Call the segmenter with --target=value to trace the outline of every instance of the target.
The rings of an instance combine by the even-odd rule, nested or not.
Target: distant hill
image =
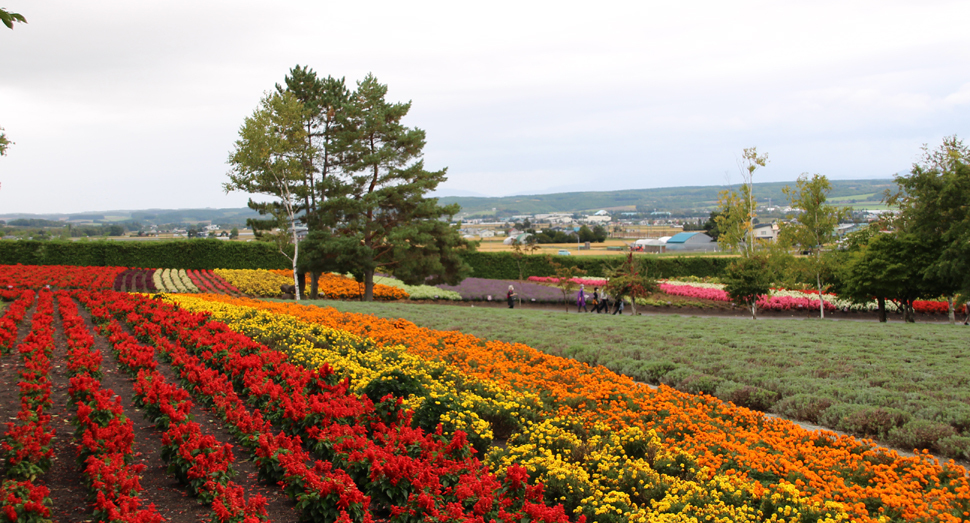
[[[669,212],[674,215],[697,216],[708,214],[716,205],[719,192],[736,186],[703,186],[592,192],[579,192],[501,197],[473,197],[451,196],[438,198],[442,204],[458,203],[462,208],[461,217],[496,214],[502,216],[556,212],[581,213],[603,209],[653,211]],[[878,207],[886,190],[895,187],[891,179],[865,180],[831,180],[832,190],[828,197],[839,204],[860,207]],[[754,183],[755,196],[761,205],[771,204],[783,206],[788,202],[782,190],[786,186],[795,186],[794,182]]]
[[[256,212],[248,208],[235,208],[213,209],[174,209],[121,210],[63,214],[56,213],[36,214],[19,213],[0,215],[0,219],[9,223],[14,220],[46,220],[62,223],[89,224],[108,224],[116,222],[135,221],[150,225],[171,224],[175,223],[192,224],[203,222],[231,226],[244,226],[247,218],[259,217]]]
[[[578,192],[500,197],[445,196],[438,199],[443,204],[457,203],[463,208],[459,217],[498,215],[505,217],[512,215],[556,212],[583,213],[600,210],[631,210],[668,212],[676,216],[700,216],[708,214],[716,205],[718,193],[729,186],[697,186],[687,187],[591,192]],[[0,220],[48,220],[61,223],[90,224],[106,224],[128,221],[136,221],[147,225],[211,223],[228,226],[244,226],[247,218],[259,217],[255,211],[245,208],[163,209],[97,211],[79,213],[51,213],[37,214],[17,213],[0,215]],[[879,209],[883,193],[894,186],[891,179],[871,180],[833,180],[829,197],[835,204]],[[784,206],[787,200],[781,189],[795,182],[755,183],[755,195],[760,205],[769,203]]]

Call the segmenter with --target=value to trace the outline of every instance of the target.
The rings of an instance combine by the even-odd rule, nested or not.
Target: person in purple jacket
[[[577,295],[577,305],[578,307],[577,312],[589,312],[586,306],[585,292],[584,285],[581,285]]]

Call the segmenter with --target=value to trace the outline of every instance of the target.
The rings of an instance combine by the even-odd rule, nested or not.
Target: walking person
[[[965,309],[967,313],[967,316],[964,322],[964,325],[970,325],[970,301],[968,301],[965,305]]]
[[[605,290],[601,294],[601,299],[599,307],[596,313],[602,312],[608,314],[610,313],[610,300],[609,296]]]
[[[517,296],[512,285],[509,285],[507,295],[508,309],[514,309],[515,297]]]
[[[624,301],[621,296],[617,299],[615,303],[613,315],[619,314],[621,315],[623,314],[624,306]]]
[[[584,285],[580,285],[580,288],[577,295],[577,312],[589,312],[586,305],[585,292]]]
[[[600,295],[598,289],[598,287],[594,287],[594,290],[592,296],[592,305],[593,307],[592,312],[599,313],[600,301]]]

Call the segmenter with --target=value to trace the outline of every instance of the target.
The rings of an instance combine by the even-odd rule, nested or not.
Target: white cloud
[[[544,191],[559,187],[614,188],[723,183],[742,147],[756,145],[774,158],[763,176],[792,179],[804,170],[837,178],[885,176],[909,165],[920,145],[949,134],[970,134],[970,37],[963,27],[970,16],[969,3],[937,1],[653,2],[412,2],[208,1],[136,2],[112,0],[92,2],[8,0],[6,7],[27,16],[29,24],[0,32],[5,71],[0,78],[0,123],[17,143],[0,162],[0,212],[82,211],[109,208],[243,205],[246,196],[222,194],[226,157],[242,120],[260,99],[297,62],[353,82],[371,71],[390,86],[389,98],[414,101],[408,123],[428,131],[427,167],[449,167],[448,187],[486,194],[490,187],[518,186],[505,192]]]

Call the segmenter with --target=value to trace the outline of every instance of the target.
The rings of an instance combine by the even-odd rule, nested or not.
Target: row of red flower
[[[78,458],[83,465],[84,476],[95,501],[94,515],[98,521],[118,522],[161,523],[164,519],[153,506],[143,507],[140,494],[143,490],[140,478],[145,466],[141,464],[132,464],[134,457],[133,444],[135,435],[132,420],[125,416],[119,397],[110,389],[101,388],[101,352],[94,348],[94,339],[78,312],[76,304],[64,291],[57,293],[57,301],[67,342],[67,366],[71,383],[69,392],[72,403],[76,406],[75,424],[77,428]]]
[[[514,466],[501,483],[474,457],[463,433],[449,440],[439,434],[429,434],[410,426],[410,413],[400,409],[400,400],[388,395],[376,406],[365,397],[360,398],[348,393],[349,382],[337,380],[329,368],[312,371],[287,363],[284,356],[227,329],[224,325],[205,322],[205,316],[178,311],[166,304],[105,293],[99,295],[114,314],[122,314],[142,339],[154,343],[169,356],[195,391],[208,399],[233,428],[242,443],[256,454],[261,473],[270,479],[283,480],[308,517],[331,521],[336,517],[368,520],[371,511],[396,522],[425,518],[438,519],[518,521],[525,517],[542,521],[567,521],[563,508],[543,506],[541,487],[526,487],[524,471]],[[246,393],[249,401],[262,409],[251,414],[232,388],[234,384]],[[304,465],[311,457],[299,445],[304,439],[318,458],[312,469]],[[330,499],[306,512],[320,498]],[[332,513],[334,506],[346,508],[339,514]],[[315,486],[323,492],[308,492],[308,486]],[[98,307],[94,308],[96,316],[106,314]]]
[[[33,291],[15,290],[0,292],[0,298],[14,300],[11,304],[6,307],[4,315],[0,319],[0,354],[5,354],[9,352],[16,340],[18,326],[22,320],[27,311],[33,304],[35,294]]]
[[[36,477],[46,472],[51,467],[53,451],[51,443],[54,434],[50,415],[52,384],[49,376],[50,366],[50,355],[53,350],[53,302],[51,292],[41,292],[36,309],[31,320],[31,330],[18,347],[18,351],[23,359],[23,367],[19,372],[19,395],[21,402],[17,417],[19,424],[6,422],[6,431],[0,443],[0,456],[3,460],[8,481],[4,481],[1,493],[0,506],[5,516],[13,521],[42,521],[50,517],[50,505],[49,490],[44,486],[35,483]]]
[[[211,435],[203,434],[198,423],[190,420],[190,413],[193,405],[187,392],[179,386],[168,383],[158,370],[153,348],[140,344],[114,321],[103,325],[104,333],[108,335],[116,356],[122,367],[135,376],[135,400],[152,422],[164,432],[162,438],[162,455],[170,464],[170,470],[203,501],[209,503],[215,516],[214,520],[221,523],[262,521],[267,519],[265,508],[266,500],[261,496],[253,496],[247,501],[241,486],[232,481],[234,456],[230,445],[220,443]]]
[[[237,295],[241,293],[236,287],[228,283],[222,278],[209,270],[187,270],[186,272],[191,280],[202,292],[218,294],[230,294]]]
[[[11,288],[15,287],[37,289],[47,286],[65,289],[109,289],[113,287],[117,275],[127,269],[123,267],[83,267],[55,265],[41,266],[19,265],[0,265],[0,288]]]

